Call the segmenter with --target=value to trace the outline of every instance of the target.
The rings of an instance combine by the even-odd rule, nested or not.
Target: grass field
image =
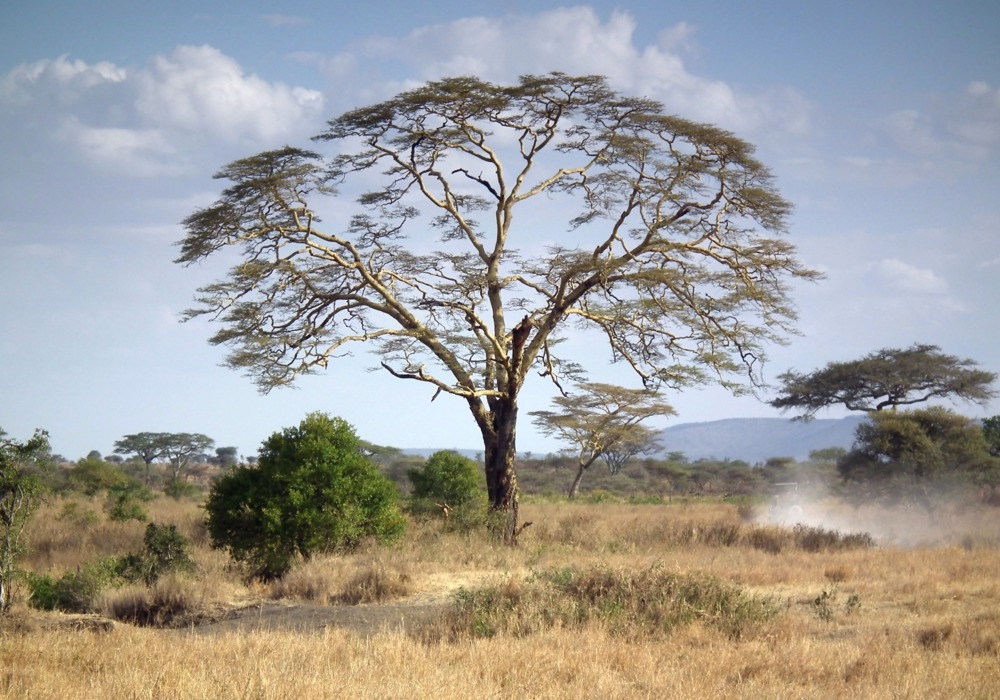
[[[400,545],[300,563],[282,582],[246,584],[221,553],[209,550],[197,502],[159,499],[149,507],[152,521],[175,524],[192,542],[198,573],[164,578],[151,587],[108,589],[97,597],[92,615],[42,613],[20,604],[4,622],[0,634],[0,698],[428,698],[432,697],[629,698],[997,698],[1000,690],[1000,514],[997,508],[943,507],[934,512],[855,510],[832,502],[806,503],[799,527],[743,505],[697,501],[642,505],[525,500],[521,517],[532,522],[517,549],[496,545],[483,534],[451,532],[440,521],[414,521]],[[32,521],[26,569],[56,574],[141,547],[143,524],[107,522],[97,502],[53,500]],[[171,611],[167,628],[105,621],[137,608]],[[269,623],[236,627],[234,621],[265,620]]]

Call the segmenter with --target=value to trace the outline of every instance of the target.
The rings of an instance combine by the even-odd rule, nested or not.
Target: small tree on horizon
[[[658,431],[641,424],[650,418],[675,415],[674,409],[660,399],[654,391],[630,389],[602,383],[581,383],[576,393],[560,395],[553,400],[559,411],[532,411],[535,425],[545,434],[556,436],[569,443],[577,453],[577,472],[568,492],[569,499],[575,498],[585,472],[600,458],[604,461],[614,476],[631,457],[651,450],[658,446]]]
[[[164,456],[169,437],[169,433],[155,432],[144,432],[126,435],[114,443],[114,453],[130,456],[136,456],[142,460],[145,466],[145,478],[147,486],[151,485],[152,480],[151,471],[151,465],[158,459]]]
[[[203,434],[181,433],[164,433],[162,456],[168,460],[170,472],[170,480],[167,486],[167,492],[177,498],[183,491],[183,480],[184,472],[192,462],[202,461],[202,454],[214,446],[214,440]]]

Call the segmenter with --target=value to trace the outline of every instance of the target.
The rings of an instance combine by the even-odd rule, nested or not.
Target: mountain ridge
[[[662,447],[654,456],[663,457],[672,452],[681,452],[690,461],[702,459],[741,460],[752,464],[764,461],[772,457],[791,457],[799,461],[806,460],[811,451],[834,447],[849,449],[853,443],[856,426],[866,419],[864,414],[835,419],[817,419],[806,422],[783,418],[734,418],[677,424],[663,429],[659,434]],[[449,449],[474,459],[482,456],[482,449],[428,448],[402,448],[404,454],[427,457],[441,449]]]

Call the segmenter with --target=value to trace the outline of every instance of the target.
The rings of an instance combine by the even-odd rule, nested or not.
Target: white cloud
[[[128,69],[106,62],[92,64],[64,57],[19,66],[0,79],[0,106],[6,106],[12,120],[4,127],[13,143],[29,138],[53,139],[60,144],[68,143],[84,158],[101,169],[139,176],[182,173],[190,154],[200,153],[218,144],[248,144],[270,147],[314,131],[323,115],[323,98],[319,91],[267,81],[244,72],[238,62],[212,47],[180,46],[169,54],[154,56],[144,68]],[[11,136],[19,129],[23,135]]]
[[[982,81],[971,82],[960,94],[946,96],[923,110],[905,109],[891,114],[882,121],[881,128],[897,146],[907,153],[925,158],[936,157],[982,161],[995,156],[1000,142],[1000,90]]]
[[[803,96],[790,89],[775,89],[760,95],[742,94],[723,82],[695,76],[687,70],[678,52],[687,50],[694,28],[683,23],[664,30],[657,45],[640,46],[635,43],[636,20],[628,13],[616,11],[604,22],[592,8],[575,6],[531,15],[510,15],[499,18],[472,17],[417,29],[401,39],[381,37],[365,40],[338,55],[320,62],[339,91],[357,77],[343,68],[380,60],[388,72],[401,63],[405,70],[398,74],[421,81],[449,76],[474,74],[486,80],[509,83],[520,75],[560,71],[571,74],[599,74],[607,76],[613,86],[625,93],[663,101],[666,110],[695,120],[711,122],[745,135],[762,130],[799,134],[809,131],[813,108]],[[381,82],[389,93],[415,86],[415,82],[401,81],[389,86],[384,75]],[[383,95],[359,92],[358,101],[381,99]]]
[[[147,123],[189,132],[200,132],[227,139],[249,138],[272,141],[319,117],[322,113],[323,101],[319,91],[290,87],[280,83],[269,83],[254,75],[246,75],[236,61],[215,48],[182,46],[169,55],[156,56],[138,78],[137,111]]]
[[[940,295],[948,292],[948,283],[931,270],[919,268],[894,258],[889,258],[880,262],[877,268],[877,272],[887,286],[893,290],[908,294],[931,295]]]
[[[0,101],[15,106],[26,106],[35,102],[54,98],[59,103],[66,104],[81,98],[88,92],[101,85],[122,83],[128,78],[128,71],[109,62],[88,64],[80,60],[71,61],[65,55],[55,59],[48,59],[18,66],[0,79]]]

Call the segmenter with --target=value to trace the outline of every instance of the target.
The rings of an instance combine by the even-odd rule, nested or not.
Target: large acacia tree
[[[748,143],[721,129],[666,114],[658,102],[619,95],[600,77],[524,76],[514,85],[496,85],[471,77],[446,78],[332,119],[316,140],[332,147],[330,156],[290,146],[232,162],[216,175],[231,182],[216,203],[187,217],[178,263],[190,264],[234,246],[243,256],[225,279],[204,288],[188,317],[206,315],[223,325],[211,342],[230,346],[229,364],[250,374],[264,392],[324,367],[355,345],[364,345],[380,357],[381,367],[395,377],[426,383],[433,394],[453,394],[467,404],[483,438],[487,484],[492,507],[507,514],[505,537],[516,538],[518,489],[514,467],[518,396],[532,369],[558,382],[566,365],[560,331],[572,323],[603,336],[613,361],[626,363],[646,386],[680,387],[715,379],[733,388],[757,382],[764,346],[784,340],[794,319],[787,288],[793,278],[814,278],[782,235],[790,208]],[[324,198],[343,196],[355,201],[324,209]]]

